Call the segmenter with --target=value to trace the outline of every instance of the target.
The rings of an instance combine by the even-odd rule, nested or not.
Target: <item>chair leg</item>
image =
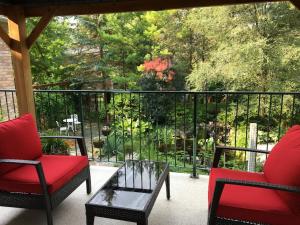
[[[208,210],[207,219],[207,225],[210,225],[210,209]]]
[[[46,208],[47,221],[47,225],[53,225],[53,221],[52,212],[50,208]]]
[[[91,177],[89,177],[86,181],[86,186],[87,194],[90,194],[91,192]]]

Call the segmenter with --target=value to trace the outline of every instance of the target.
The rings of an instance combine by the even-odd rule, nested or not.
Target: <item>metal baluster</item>
[[[92,159],[95,160],[95,152],[93,142],[93,131],[91,119],[92,112],[91,109],[91,96],[93,96],[89,93],[86,93],[86,99],[88,102],[88,121],[90,133],[90,140],[92,151]],[[75,132],[75,123],[74,114],[73,116],[73,122],[72,129],[73,127],[73,132]]]
[[[140,142],[142,142],[141,137],[141,93],[139,93],[138,96],[139,102],[138,109],[139,125],[139,159],[141,160],[142,149],[141,147],[142,143]]]
[[[260,117],[261,103],[261,94],[259,94],[258,97],[258,104],[257,117],[259,118]],[[257,131],[256,136],[256,147],[257,149],[258,139],[258,131],[259,129],[257,125],[257,128],[256,133]]]
[[[293,94],[292,108],[291,113],[291,117],[290,126],[294,125],[294,117],[295,103],[295,94]]]
[[[58,94],[59,93],[52,93],[55,95],[54,100],[55,98],[54,103],[54,108],[56,108],[58,113],[60,114],[61,113],[60,109],[61,110],[58,103],[58,96],[57,98]],[[57,119],[58,121],[57,114],[55,114],[54,118],[55,122]]]
[[[143,146],[144,151],[148,150],[147,151],[148,159],[149,161],[151,157],[150,156],[149,138],[149,132],[146,132],[146,128],[144,131]],[[148,115],[148,110],[149,106],[148,105],[148,101],[144,101],[144,117],[149,119],[150,115]],[[146,155],[146,152],[145,153]]]
[[[8,104],[9,106],[7,96],[7,91],[3,92],[5,93],[5,97],[6,105],[7,112],[8,120],[10,120],[10,112],[9,108]]]
[[[63,93],[63,98],[64,110],[64,114],[65,114],[64,118],[68,118],[68,105],[66,99],[66,93]],[[77,151],[77,144],[75,147],[75,151]],[[67,129],[66,133],[68,134],[69,132]]]
[[[184,137],[183,142],[184,140],[183,144],[184,150],[184,155],[183,162],[185,168],[186,166],[186,161],[185,163],[186,159],[185,161],[186,157],[186,141],[187,137],[186,130],[186,94],[184,94],[184,111],[183,115],[184,129]]]
[[[272,94],[270,95],[269,110],[268,120],[267,127],[267,144],[266,149],[268,152],[269,148],[269,142],[270,126],[271,111],[272,109]]]
[[[247,103],[246,118],[246,133],[245,148],[249,147],[248,146],[248,137],[249,121],[249,116],[250,100],[250,96],[248,93],[247,98]]]
[[[117,162],[118,153],[117,142],[117,136],[116,121],[116,112],[115,97],[115,93],[113,93],[113,113],[114,123],[113,121],[114,127],[114,149],[116,153],[116,156],[115,161]],[[110,158],[109,160],[110,156],[108,159],[109,162]],[[108,137],[107,135],[107,139],[108,141]],[[107,108],[106,111],[107,113]]]
[[[279,140],[281,136],[281,126],[282,120],[283,108],[283,104],[284,96],[282,93],[281,97],[280,106],[280,113],[279,120],[278,131],[278,135],[277,139]]]
[[[213,141],[212,149],[211,149],[213,153],[214,150],[215,145],[216,147],[217,141],[217,124],[218,108],[218,100],[217,98],[218,96],[216,92],[215,97],[215,108],[214,123]],[[208,165],[205,166],[208,167]]]
[[[174,151],[175,157],[175,168],[177,165],[177,154],[176,156],[177,150],[177,125],[176,127],[177,119],[177,97],[175,92],[174,96],[175,94],[174,98],[175,96],[174,100],[175,98],[174,108],[174,112],[175,116],[174,114],[175,119],[174,124],[175,124],[174,127],[174,136],[175,138],[174,143],[175,153]]]
[[[205,97],[205,119],[204,132],[205,136],[204,134],[205,139],[204,137],[205,145],[205,149],[206,153],[208,149],[207,134],[209,132],[207,132],[208,116],[208,95],[206,92]]]
[[[134,151],[133,136],[133,104],[132,95],[130,92],[130,127],[131,133],[130,131],[131,143],[131,159],[133,160]]]
[[[101,100],[99,105],[99,97],[98,93],[95,93],[95,107],[96,111],[97,127],[99,143],[99,154],[98,158],[101,162],[102,160],[102,155],[101,153],[103,145],[102,142],[101,137],[100,122],[101,114],[100,116],[101,108]]]
[[[15,101],[14,98],[14,93],[12,90],[11,95],[12,101],[14,114],[14,118],[18,117],[16,115]],[[35,104],[35,97],[34,99],[34,106]]]
[[[121,109],[122,116],[121,114],[122,118],[122,139],[123,155],[125,161],[126,157],[125,146],[125,142],[124,135],[125,137],[124,122],[124,116],[125,118],[124,111],[125,104],[124,101],[124,96],[122,92],[121,94],[122,110]]]
[[[159,127],[158,129],[158,123],[156,119],[156,126],[155,124],[156,129],[155,133],[156,131],[156,148],[155,146],[156,152],[156,160],[159,161],[159,136],[158,131]]]
[[[50,92],[47,92],[48,109],[50,111],[46,111],[48,112],[47,129],[49,129],[50,126],[48,125],[51,124],[52,117],[53,111],[52,113],[51,103]]]
[[[229,98],[228,94],[226,94],[226,98],[225,109],[225,143],[224,143],[226,147],[227,145],[227,135],[228,119],[228,102],[229,104],[228,99]],[[225,161],[224,164],[225,166]],[[224,154],[225,156],[225,153]]]
[[[44,93],[43,92],[39,92],[40,96],[40,106],[41,104],[40,109],[40,114],[41,124],[41,128],[40,132],[42,132],[42,128],[45,127],[45,120],[42,120],[43,115],[43,111],[44,97],[43,98]]]
[[[84,119],[84,114],[83,103],[82,96],[82,92],[79,92],[79,100],[80,104],[79,105],[80,109],[80,113],[81,127],[81,134],[85,139],[85,132],[84,128],[85,124]],[[76,149],[76,156],[77,154],[77,147]]]
[[[165,162],[169,163],[168,162],[168,141],[167,134],[168,136],[167,130],[167,126],[165,123],[165,148],[164,146],[165,153],[164,151],[165,157]]]
[[[196,164],[196,159],[197,141],[197,95],[198,94],[194,93],[194,103],[193,110],[194,108],[193,119],[193,171],[191,177],[194,178],[198,178]]]
[[[34,90],[33,92],[33,98],[35,107],[36,119],[37,129],[40,130],[41,128],[40,120],[40,116],[38,111],[36,101],[36,96],[37,94]],[[15,95],[13,97],[14,104],[13,102],[14,106],[14,107],[15,117],[16,115],[15,103],[14,99],[16,97],[14,97]],[[15,94],[15,92],[13,93]]]
[[[3,112],[2,103],[2,99],[1,101],[2,97],[1,95],[0,98],[0,114],[1,112],[0,116],[3,116]]]
[[[235,116],[235,135],[234,139],[235,143],[234,146],[237,147],[237,135],[238,123],[238,119],[239,103],[239,97],[240,96],[236,95],[236,101]]]

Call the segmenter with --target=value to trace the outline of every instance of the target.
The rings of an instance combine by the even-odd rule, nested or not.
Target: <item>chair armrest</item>
[[[1,163],[10,164],[14,164],[29,165],[35,166],[41,163],[39,161],[27,160],[10,159],[0,159],[0,165]]]
[[[77,141],[80,151],[82,156],[87,156],[87,150],[85,140],[83,136],[40,136],[40,138],[45,138],[62,139],[73,139]]]
[[[245,186],[275,190],[290,192],[300,194],[300,189],[299,187],[289,186],[277,184],[263,182],[259,182],[242,180],[235,180],[223,178],[216,179],[216,183],[212,201],[210,208],[209,219],[209,225],[215,224],[217,210],[225,185],[234,185]]]
[[[30,165],[35,167],[37,172],[40,184],[42,188],[43,193],[45,197],[45,198],[49,198],[49,196],[46,181],[44,173],[41,162],[40,161],[28,160],[10,159],[0,159],[0,164],[13,164],[26,165]]]
[[[252,148],[234,147],[228,146],[216,146],[216,149],[221,150],[239,151],[253,152],[258,153],[262,153],[269,154],[270,152],[265,150],[261,150]]]
[[[213,168],[217,168],[218,167],[221,156],[221,154],[225,151],[243,151],[247,152],[262,153],[267,154],[271,153],[269,151],[261,150],[250,148],[237,147],[223,146],[216,146],[215,149],[214,157],[213,162]]]
[[[83,139],[83,136],[40,136],[40,138],[48,138],[63,139],[75,139],[75,140],[79,139]]]
[[[233,185],[246,186],[262,188],[275,190],[291,192],[300,194],[300,189],[299,187],[283,185],[270,183],[265,182],[261,182],[242,180],[235,180],[223,178],[218,178],[216,181],[216,186],[218,185],[220,186],[228,184]]]

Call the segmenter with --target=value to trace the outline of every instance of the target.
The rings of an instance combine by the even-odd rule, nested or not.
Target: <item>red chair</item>
[[[91,191],[91,183],[89,166],[85,144],[83,137],[63,137],[63,138],[76,139],[82,156],[43,155],[40,138],[38,134],[34,119],[28,114],[16,119],[0,123],[0,205],[2,206],[35,209],[41,209],[46,210],[48,225],[53,225],[53,220],[51,211],[67,197],[82,183],[86,180],[87,191],[88,195]],[[50,138],[62,138],[59,136]]]
[[[210,174],[208,195],[209,209],[208,225],[219,224],[258,224],[281,225],[300,225],[300,126],[296,125],[289,129],[285,135],[270,152],[252,149],[225,147],[217,147],[213,164]],[[217,167],[223,151],[237,151],[248,151],[269,154],[264,166],[262,173],[245,172],[226,169]]]

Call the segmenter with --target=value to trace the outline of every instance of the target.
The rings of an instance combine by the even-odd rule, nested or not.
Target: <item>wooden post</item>
[[[8,16],[8,26],[9,36],[14,42],[16,46],[11,47],[12,60],[14,71],[17,100],[20,115],[31,113],[35,118],[35,110],[33,93],[32,84],[32,78],[31,71],[29,50],[27,46],[26,39],[26,21],[23,9],[19,8],[15,8],[11,12],[10,16]]]
[[[250,138],[249,147],[252,148],[256,148],[257,136],[257,123],[250,123]],[[248,156],[248,171],[251,172],[255,172],[256,164],[256,153],[252,152],[250,152]]]

